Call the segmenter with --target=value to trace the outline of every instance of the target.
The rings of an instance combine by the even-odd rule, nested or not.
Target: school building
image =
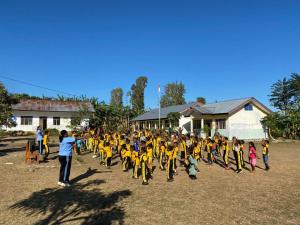
[[[235,136],[241,139],[258,139],[267,138],[268,136],[267,130],[262,126],[261,121],[264,117],[273,112],[253,97],[246,98],[229,100],[214,103],[204,104],[197,102],[183,105],[179,105],[167,107],[161,109],[161,129],[176,128],[181,128],[183,133],[199,134],[203,137],[207,136],[212,136],[217,132],[221,135],[226,136],[230,139]],[[159,111],[157,108],[138,116],[132,120],[135,129],[154,129],[158,128]],[[174,123],[176,124],[171,124],[167,114],[174,112],[180,113],[180,119]]]
[[[66,101],[51,100],[35,99],[29,99],[25,100],[21,100],[19,103],[12,106],[13,110],[14,118],[18,126],[10,128],[3,127],[3,129],[10,131],[18,130],[27,131],[36,131],[37,125],[44,129],[50,129],[54,128],[60,130],[71,130],[71,126],[75,126],[80,124],[73,124],[77,121],[75,119],[76,115],[80,110],[84,109],[91,113],[94,112],[94,108],[90,102]],[[88,118],[84,118],[80,126],[88,126]]]

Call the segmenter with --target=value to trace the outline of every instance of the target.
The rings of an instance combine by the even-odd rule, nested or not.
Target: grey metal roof
[[[63,112],[77,112],[81,110],[86,108],[89,112],[93,112],[95,111],[91,103],[90,102],[70,101],[47,100],[41,99],[28,99],[26,100],[21,100],[19,103],[12,106],[13,110],[28,111],[42,111]]]
[[[172,112],[181,112],[195,105],[195,102],[191,103],[182,105],[168,106],[170,107],[161,108],[161,118],[163,119],[167,118],[167,115]],[[159,109],[157,108],[150,111],[136,117],[137,118],[132,119],[132,121],[136,121],[151,120],[157,120],[159,116]]]
[[[204,113],[205,114],[226,114],[234,110],[238,107],[250,100],[253,98],[247,97],[249,98],[245,98],[229,100],[213,103],[206,104],[201,106],[195,106],[194,108],[200,112]],[[208,113],[202,112],[204,108]]]
[[[245,98],[235,99],[223,101],[213,103],[209,103],[204,105],[198,104],[194,102],[189,104],[172,106],[164,108],[161,109],[161,118],[167,118],[168,113],[173,112],[180,112],[184,114],[186,116],[188,116],[195,110],[201,113],[202,114],[212,114],[210,115],[219,114],[227,114],[232,112],[240,107],[245,106],[243,105],[250,101],[254,102],[262,108],[267,112],[271,112],[271,110],[269,109],[254,98],[253,97],[249,97]],[[157,120],[158,118],[158,109],[154,109],[141,115],[133,119],[133,121],[153,120]]]

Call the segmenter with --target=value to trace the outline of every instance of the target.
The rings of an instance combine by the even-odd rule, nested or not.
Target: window
[[[53,117],[53,125],[59,126],[60,124],[60,117]]]
[[[216,124],[218,129],[226,129],[226,120],[224,119],[218,119],[217,121],[216,119]]]
[[[31,116],[21,116],[21,125],[32,125],[33,121],[33,117]]]
[[[193,128],[199,130],[197,129],[201,129],[201,120],[194,120],[193,123]]]
[[[250,104],[246,104],[244,107],[245,111],[252,111],[253,110],[253,106]]]

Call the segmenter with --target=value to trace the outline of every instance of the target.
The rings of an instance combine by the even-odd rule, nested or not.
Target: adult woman
[[[36,135],[36,139],[38,143],[39,153],[41,156],[43,153],[43,132],[40,127],[39,125],[37,128]]]
[[[59,141],[60,141],[59,152],[59,161],[61,165],[60,170],[58,185],[63,186],[70,186],[69,179],[70,172],[71,168],[72,154],[73,144],[74,144],[76,140],[75,137],[70,137],[69,138],[68,133],[66,130],[62,130],[60,134]]]

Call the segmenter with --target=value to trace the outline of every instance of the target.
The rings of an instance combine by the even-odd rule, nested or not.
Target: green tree
[[[0,81],[0,126],[4,126],[11,127],[16,126],[16,122],[14,121],[13,116],[12,105],[17,103],[18,102],[16,98],[9,94],[4,85]]]
[[[178,112],[171,112],[169,113],[168,113],[167,117],[169,121],[172,125],[173,126],[179,126],[180,113]]]
[[[185,88],[184,84],[181,82],[178,83],[177,80],[176,82],[170,83],[167,84],[164,89],[164,94],[161,99],[161,107],[165,107],[175,105],[179,105],[187,103],[185,101],[184,95],[186,91]]]
[[[295,98],[296,102],[298,100],[300,100],[300,75],[296,73],[292,73],[291,76],[291,82],[292,92],[296,93],[295,94]]]
[[[282,111],[285,115],[287,112],[288,107],[293,103],[292,100],[293,97],[295,93],[294,92],[291,86],[291,81],[285,78],[281,79],[283,80],[279,80],[271,86],[271,90],[270,101],[272,105],[273,106],[278,109]]]
[[[122,88],[116,88],[112,90],[111,93],[111,99],[110,103],[111,105],[121,107],[123,104],[123,92]]]
[[[197,102],[199,103],[206,104],[206,99],[203,97],[197,97]]]
[[[135,113],[137,115],[142,114],[144,111],[144,96],[145,88],[147,87],[148,79],[147,77],[143,76],[137,78],[135,84],[134,83],[131,87],[131,99],[132,109]]]

